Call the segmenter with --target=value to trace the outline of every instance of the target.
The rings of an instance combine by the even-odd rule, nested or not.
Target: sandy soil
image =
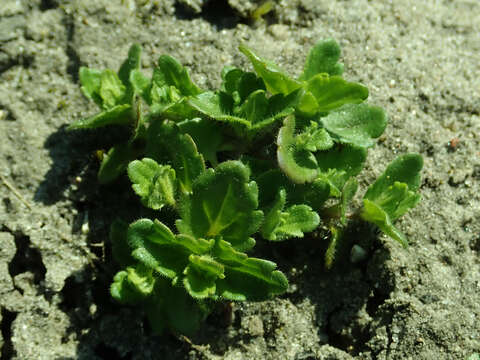
[[[480,351],[480,5],[477,0],[372,1],[362,0],[280,0],[262,22],[252,25],[246,18],[258,1],[149,0],[0,0],[0,355],[1,359],[291,359],[466,359]],[[80,93],[77,74],[79,66],[118,68],[133,41],[144,46],[143,66],[148,69],[160,54],[169,53],[187,66],[199,87],[212,88],[220,83],[219,71],[226,64],[249,66],[236,49],[242,41],[294,74],[300,73],[307,50],[320,38],[334,37],[342,46],[347,78],[369,86],[371,103],[384,107],[391,118],[385,136],[369,154],[368,165],[360,177],[361,193],[395,155],[412,151],[420,152],[425,158],[421,204],[398,223],[412,243],[407,251],[360,225],[351,238],[369,250],[367,261],[353,266],[347,262],[327,274],[321,265],[322,245],[308,239],[282,243],[275,249],[261,248],[288,276],[292,285],[287,294],[269,302],[234,304],[234,321],[226,325],[219,315],[210,317],[198,337],[188,340],[171,335],[153,336],[140,313],[112,302],[107,287],[116,269],[111,261],[107,235],[109,223],[116,214],[131,220],[141,215],[137,200],[124,192],[128,184],[121,180],[115,186],[101,187],[96,182],[97,161],[93,152],[105,143],[103,135],[67,133],[64,126],[97,110]]]

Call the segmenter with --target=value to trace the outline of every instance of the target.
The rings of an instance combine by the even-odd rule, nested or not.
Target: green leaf
[[[114,107],[115,105],[122,104],[125,97],[126,91],[126,87],[119,78],[117,74],[113,70],[107,69],[102,71],[100,79],[101,81],[100,85],[99,94],[103,102],[102,106],[104,110]]]
[[[189,99],[187,103],[201,113],[219,121],[228,122],[234,124],[240,124],[247,128],[251,125],[247,119],[234,115],[233,110],[234,103],[233,99],[229,94],[222,92],[216,93],[207,91]]]
[[[190,135],[196,144],[199,151],[203,156],[205,160],[209,161],[211,165],[215,167],[218,163],[217,156],[217,152],[219,152],[224,141],[224,139],[217,123],[209,119],[203,118],[194,118],[177,123],[178,126],[181,133]]]
[[[384,173],[377,179],[375,183],[370,186],[365,194],[365,198],[374,201],[382,196],[384,192],[388,191],[388,188],[396,182],[404,183],[407,184],[410,191],[417,191],[419,187],[421,179],[420,176],[420,172],[423,166],[423,160],[420,154],[410,153],[398,157],[390,163]]]
[[[132,101],[134,94],[135,87],[131,81],[130,82],[132,72],[139,70],[140,66],[141,48],[140,44],[133,44],[129,50],[127,59],[123,63],[120,68],[118,72],[118,76],[121,81],[125,87],[125,95],[123,101],[129,103]]]
[[[296,93],[285,96],[279,94],[267,98],[266,94],[264,90],[256,90],[249,95],[242,104],[235,107],[235,99],[228,94],[223,92],[216,93],[206,92],[192,98],[188,102],[191,106],[200,112],[216,120],[229,123],[233,125],[239,124],[254,133],[264,129],[286,116],[293,113],[296,100]]]
[[[276,264],[266,260],[255,258],[249,258],[244,254],[236,251],[230,243],[217,238],[215,244],[213,251],[215,258],[224,265],[225,271],[225,278],[217,280],[216,285],[218,295],[222,298],[237,301],[249,300],[259,301],[268,299],[275,295],[284,293],[288,287],[288,281],[283,273],[276,270]]]
[[[326,251],[325,256],[325,267],[327,270],[331,268],[334,263],[337,251],[340,245],[341,240],[343,235],[343,231],[340,229],[332,226],[330,229],[331,236],[330,237],[329,244]]]
[[[393,226],[393,222],[412,208],[419,202],[421,196],[417,193],[420,183],[420,172],[423,166],[423,158],[418,154],[411,153],[401,156],[397,158],[390,164],[382,175],[378,178],[376,182],[369,187],[364,197],[364,206],[360,215],[365,220],[374,223],[385,233],[399,242],[404,246],[408,244],[404,235],[397,229]]]
[[[108,153],[103,155],[103,157],[98,174],[98,181],[102,184],[108,183],[114,180],[125,171],[129,163],[138,157],[142,150],[137,146],[135,142],[129,142],[116,145],[109,150]]]
[[[320,224],[320,219],[317,213],[313,211],[308,205],[294,205],[283,211],[286,203],[286,192],[283,188],[279,190],[277,198],[272,206],[266,214],[261,230],[262,237],[268,240],[275,241],[279,241],[294,237],[303,237],[305,232],[313,231]]]
[[[220,235],[238,249],[250,249],[255,243],[254,239],[250,237],[258,229],[263,218],[263,213],[257,210],[258,204],[258,189],[255,182],[249,182],[248,169],[240,161],[229,161],[219,164],[215,169],[208,169],[194,181],[191,195],[185,199],[180,209],[181,220],[177,221],[177,227],[181,233],[188,234],[197,238],[210,238]]]
[[[340,48],[336,41],[332,39],[329,39],[320,41],[310,50],[305,63],[303,73],[298,80],[308,80],[320,73],[326,73],[330,75],[342,75],[344,67],[342,63],[338,63],[341,52]]]
[[[358,175],[363,168],[367,154],[367,150],[360,147],[346,145],[344,146],[337,146],[327,151],[320,151],[315,153],[316,158],[320,172],[318,177],[330,185],[330,195],[336,197],[340,196],[347,180],[352,177]]]
[[[152,105],[152,100],[150,92],[152,87],[151,80],[146,77],[140,70],[136,69],[131,71],[129,81],[132,87],[135,94],[139,94],[146,102],[148,105]]]
[[[382,108],[374,107],[364,104],[359,105],[347,105],[335,111],[320,119],[325,128],[338,139],[339,142],[367,148],[374,145],[373,139],[378,137],[384,132],[387,122],[387,117]]]
[[[148,219],[141,219],[130,225],[128,231],[127,236],[129,244],[133,250],[132,256],[146,266],[154,270],[160,274],[170,279],[175,283],[183,276],[183,271],[189,263],[189,255],[193,253],[199,255],[203,254],[209,250],[214,244],[206,240],[194,238],[186,235],[176,236],[171,232],[169,228],[157,220],[154,222]]]
[[[158,87],[168,86],[172,86],[176,88],[182,96],[197,95],[203,91],[195,85],[190,78],[187,69],[182,66],[176,59],[168,55],[161,55],[158,61],[158,67],[155,67],[152,80]]]
[[[378,226],[381,231],[392,238],[397,241],[405,248],[408,246],[408,241],[404,234],[394,226],[391,219],[385,211],[378,205],[374,202],[364,198],[363,203],[363,207],[361,212],[361,216],[364,220],[372,223]]]
[[[117,105],[107,110],[101,112],[93,116],[81,119],[76,121],[67,127],[68,130],[86,129],[93,129],[109,125],[127,125],[132,123],[135,118],[135,114],[131,106],[127,104],[120,104],[122,105]]]
[[[176,183],[175,171],[169,165],[160,165],[152,159],[145,158],[140,161],[136,160],[130,163],[127,170],[129,178],[132,182],[132,188],[141,198],[142,203],[147,207],[157,210],[161,209],[165,205],[169,205],[173,207],[176,205],[175,199]]]
[[[160,162],[164,159],[165,152],[167,154],[175,173],[180,186],[180,190],[184,193],[191,193],[193,183],[198,176],[204,172],[205,166],[202,155],[198,153],[197,148],[190,135],[181,133],[177,125],[173,123],[164,123],[157,121],[148,128],[147,139],[147,144],[146,155]]]
[[[222,71],[222,77],[223,81],[221,87],[221,91],[227,93],[232,96],[235,105],[242,104],[250,94],[258,90],[266,90],[263,80],[251,72],[246,72],[240,69],[232,67],[225,67]]]
[[[195,255],[190,255],[189,260],[189,264],[184,271],[185,277],[183,281],[185,288],[190,295],[195,298],[201,299],[214,296],[216,289],[216,285],[215,283],[217,279],[222,279],[225,277],[224,272],[224,266],[208,255],[197,256]]]
[[[368,96],[368,89],[359,84],[348,82],[339,76],[330,76],[324,73],[316,75],[306,82],[304,86],[304,92],[300,99],[297,107],[300,112],[310,116],[318,112],[327,112],[340,107],[346,104],[357,104],[363,102]]]
[[[125,271],[121,271],[114,276],[114,281],[110,289],[112,297],[118,301],[124,303],[135,303],[142,300],[151,294],[154,288],[155,283],[155,279],[152,274],[152,270],[147,268],[141,264],[134,267],[127,267]]]
[[[348,179],[343,188],[341,198],[341,217],[340,219],[342,224],[345,225],[347,224],[346,216],[346,212],[348,205],[355,195],[357,191],[358,187],[358,183],[356,179],[352,177]]]
[[[256,55],[253,51],[242,45],[238,48],[251,62],[258,76],[262,78],[268,91],[273,95],[278,94],[288,95],[302,86],[300,82],[291,78],[285,73],[275,64]]]
[[[295,127],[296,123],[295,117],[291,115],[286,118],[283,125],[278,134],[277,143],[277,158],[279,166],[286,175],[295,183],[300,184],[313,181],[319,173],[317,161],[311,152],[305,149],[299,148],[296,145]]]
[[[94,101],[99,107],[103,107],[103,101],[99,94],[100,90],[101,82],[101,77],[102,71],[81,66],[79,70],[79,78],[81,85],[81,90],[84,95],[88,98]]]
[[[295,145],[297,149],[303,149],[308,151],[313,152],[320,150],[327,150],[333,147],[334,144],[332,139],[328,133],[324,128],[319,127],[317,122],[311,121],[309,126],[300,134],[297,135],[295,139]]]

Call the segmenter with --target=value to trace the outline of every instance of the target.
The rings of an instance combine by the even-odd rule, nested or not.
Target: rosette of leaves
[[[72,129],[89,129],[109,125],[127,126],[132,134],[126,143],[115,145],[104,157],[99,174],[100,182],[111,181],[126,170],[134,191],[145,206],[158,211],[167,208],[178,215],[178,221],[142,219],[129,225],[117,222],[112,228],[113,254],[123,268],[115,277],[111,290],[113,297],[122,302],[142,304],[157,332],[167,328],[186,333],[193,332],[218,300],[262,300],[284,292],[288,284],[285,277],[272,262],[250,257],[246,254],[260,237],[273,242],[302,237],[320,227],[330,232],[330,238],[325,257],[326,266],[331,267],[345,234],[351,217],[358,217],[377,226],[385,233],[406,247],[407,240],[393,223],[419,201],[418,191],[422,158],[416,154],[407,154],[393,161],[382,176],[367,190],[360,211],[349,209],[358,189],[356,177],[363,169],[368,150],[385,130],[387,117],[382,109],[365,103],[368,96],[367,87],[342,79],[343,65],[339,62],[340,48],[334,40],[318,42],[309,52],[301,76],[293,78],[275,64],[262,58],[244,45],[239,49],[251,61],[253,72],[231,67],[223,68],[221,88],[205,92],[193,83],[185,67],[168,55],[161,55],[150,79],[139,70],[140,48],[134,44],[118,73],[81,68],[80,75],[83,93],[101,107],[101,113],[73,124]]]
[[[176,168],[168,165],[159,165],[154,160],[147,158],[130,163],[128,170],[135,191],[141,198],[144,204],[154,209],[159,209],[163,206],[174,206],[181,217],[176,222],[177,234],[159,220],[141,219],[128,226],[119,224],[111,231],[115,257],[126,269],[117,274],[111,289],[112,296],[123,303],[143,303],[155,329],[160,330],[166,327],[178,331],[191,333],[208,312],[210,301],[223,300],[263,300],[284,292],[288,285],[287,279],[272,262],[247,256],[243,251],[251,249],[256,241],[250,236],[257,231],[263,219],[263,213],[258,208],[258,189],[256,183],[249,180],[248,168],[239,161],[229,161],[221,163],[214,169],[209,169],[198,172],[187,171],[191,187],[181,186],[181,176],[176,176]],[[183,313],[178,320],[172,313],[180,306]],[[184,323],[185,313],[191,314],[192,322]]]

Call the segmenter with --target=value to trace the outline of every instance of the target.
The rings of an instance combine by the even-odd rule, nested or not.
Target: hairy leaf
[[[190,255],[189,260],[189,264],[184,271],[185,277],[183,281],[185,288],[192,297],[202,299],[202,298],[213,297],[216,291],[216,283],[217,279],[222,279],[225,277],[224,272],[224,266],[208,255],[196,256],[198,255]]]
[[[205,159],[209,161],[212,166],[216,166],[218,163],[217,156],[217,152],[219,152],[224,141],[222,133],[219,129],[219,125],[210,119],[198,118],[194,118],[177,123],[178,126],[181,133],[190,135],[194,141],[199,151]]]
[[[131,103],[135,92],[135,87],[131,81],[131,75],[135,70],[139,70],[140,66],[141,48],[139,44],[133,44],[129,50],[127,59],[123,63],[120,68],[118,72],[118,76],[121,81],[125,87],[125,93],[123,101],[126,103]]]
[[[193,183],[198,176],[204,172],[205,166],[202,155],[198,153],[197,148],[190,135],[181,133],[177,125],[173,123],[163,123],[158,121],[154,123],[148,128],[147,139],[147,144],[146,155],[160,162],[165,158],[165,152],[170,160],[180,186],[180,190],[184,193],[191,193]]]
[[[141,160],[136,160],[130,163],[127,170],[129,178],[132,182],[132,188],[140,197],[143,204],[147,207],[157,210],[161,209],[165,205],[175,206],[176,179],[174,170],[169,165],[160,165],[155,161],[149,158],[145,158]]]
[[[423,165],[423,161],[421,156],[417,154],[406,154],[395,159],[387,168],[383,174],[379,177],[375,183],[370,186],[364,197],[364,206],[361,212],[361,217],[365,220],[376,224],[383,232],[399,242],[405,247],[408,245],[407,239],[398,229],[394,227],[393,222],[412,208],[419,202],[420,196],[417,192],[420,182],[420,172]]]
[[[277,198],[265,216],[265,220],[262,226],[261,231],[262,237],[268,240],[275,241],[279,241],[294,237],[303,237],[305,232],[313,231],[320,224],[320,219],[317,213],[313,211],[308,205],[294,205],[285,210],[284,209],[286,202],[286,192],[283,188],[279,190]]]
[[[151,294],[154,288],[155,282],[151,269],[149,269],[141,264],[134,267],[127,267],[125,271],[121,271],[116,274],[110,289],[112,297],[118,301],[124,303],[135,303],[142,300]]]
[[[243,103],[239,105],[235,105],[235,99],[229,94],[222,92],[216,93],[206,92],[190,99],[189,104],[201,113],[219,121],[227,122],[233,125],[238,124],[253,132],[256,132],[265,128],[293,112],[296,101],[296,93],[285,96],[278,94],[267,98],[265,91],[260,89],[250,93]]]
[[[387,117],[383,110],[378,107],[374,107],[364,104],[358,105],[347,105],[329,114],[325,117],[320,119],[326,129],[342,143],[368,148],[374,145],[373,139],[378,137],[384,132],[387,122]]]
[[[116,105],[109,109],[92,116],[78,120],[68,126],[67,130],[88,129],[93,129],[109,125],[127,125],[133,122],[133,120],[135,117],[135,113],[132,108],[130,104],[122,104],[120,105]]]
[[[81,85],[81,90],[84,95],[88,98],[94,101],[99,107],[103,108],[103,101],[99,93],[101,85],[101,77],[102,71],[81,66],[79,70],[79,78]]]
[[[169,228],[157,220],[154,222],[148,219],[141,219],[130,225],[127,235],[128,241],[133,250],[132,256],[146,266],[154,270],[160,274],[170,279],[175,283],[182,277],[184,269],[188,264],[188,258],[190,254],[203,254],[212,246],[212,242],[183,235],[174,235]]]
[[[320,171],[319,178],[329,184],[331,196],[339,197],[345,184],[350,177],[358,175],[362,169],[367,155],[367,150],[360,147],[345,145],[347,146],[337,146],[327,151],[316,152],[315,155]]]
[[[179,93],[184,96],[196,95],[203,91],[195,85],[190,78],[187,69],[182,66],[177,60],[170,56],[166,55],[161,55],[158,61],[158,67],[155,68],[152,81],[159,87],[166,86],[172,86],[179,90]]]
[[[327,150],[331,148],[334,144],[332,139],[328,133],[324,128],[318,126],[318,123],[314,121],[311,121],[309,126],[301,133],[296,136],[295,141],[295,145],[297,149],[304,149],[308,151],[313,152],[320,150]]]
[[[218,295],[223,298],[236,301],[249,300],[265,300],[277,295],[285,292],[288,287],[288,281],[283,273],[276,270],[276,264],[266,260],[255,258],[248,258],[247,255],[236,251],[230,243],[217,238],[213,252],[214,257],[225,266],[225,278],[217,280],[216,286]]]
[[[291,78],[285,73],[275,64],[256,55],[253,51],[242,45],[238,48],[251,62],[258,76],[262,78],[268,91],[273,94],[280,94],[287,95],[300,88],[301,84],[300,82]]]
[[[342,63],[338,63],[341,52],[340,48],[336,41],[332,39],[329,39],[320,41],[310,50],[305,63],[303,72],[299,80],[308,80],[320,73],[326,73],[330,75],[342,75],[344,67]]]
[[[258,189],[255,182],[249,182],[248,169],[240,161],[227,161],[218,165],[216,169],[207,169],[194,183],[192,189],[192,195],[186,198],[180,208],[181,220],[177,221],[177,227],[181,233],[189,234],[197,238],[210,238],[220,235],[238,249],[247,249],[252,247],[255,243],[254,239],[250,237],[259,227],[263,217],[263,213],[257,210],[258,204]]]
[[[105,184],[114,180],[125,171],[129,163],[130,162],[137,158],[142,151],[133,140],[128,142],[116,145],[109,150],[108,153],[103,155],[103,159],[98,174],[98,179],[101,184]]]
[[[279,130],[277,141],[277,158],[279,166],[286,175],[294,182],[300,184],[313,181],[317,176],[319,172],[317,162],[312,153],[304,148],[298,148],[296,143],[295,128],[295,116],[288,116],[284,121],[283,127]]]
[[[348,82],[339,76],[330,76],[327,74],[322,73],[316,75],[307,81],[305,85],[305,90],[313,95],[315,102],[309,98],[308,103],[316,104],[314,112],[326,112],[340,107],[346,104],[357,104],[363,102],[368,96],[368,89],[360,84]],[[311,111],[307,111],[304,107],[301,99],[298,106],[300,111],[307,113],[311,113]]]

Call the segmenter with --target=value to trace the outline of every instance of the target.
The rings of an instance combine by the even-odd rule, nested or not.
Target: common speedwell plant
[[[205,91],[192,82],[186,69],[170,56],[161,55],[150,79],[140,71],[140,47],[134,44],[118,73],[111,70],[79,69],[83,93],[102,109],[98,114],[73,123],[69,129],[90,129],[111,125],[127,126],[130,131],[129,141],[116,144],[104,155],[98,175],[99,182],[108,183],[126,171],[143,205],[157,211],[160,218],[165,207],[177,214],[174,228],[166,219],[139,219],[130,225],[118,220],[110,227],[114,258],[124,267],[114,278],[111,290],[112,297],[123,303],[143,305],[154,329],[159,332],[166,328],[185,333],[193,333],[218,300],[263,300],[285,292],[289,283],[273,262],[246,255],[260,238],[273,242],[302,237],[320,226],[329,229],[331,235],[325,258],[326,267],[330,267],[350,217],[355,215],[378,226],[384,233],[407,247],[407,239],[392,223],[418,203],[422,157],[417,154],[406,154],[395,159],[364,195],[362,208],[352,212],[348,208],[359,187],[355,178],[363,168],[368,150],[385,130],[387,119],[383,109],[364,103],[368,96],[367,87],[342,79],[343,65],[339,63],[340,49],[334,40],[318,42],[309,53],[301,76],[295,80],[273,63],[260,57],[243,45],[239,49],[252,63],[254,72],[226,66],[221,72],[222,86],[215,91]]]

